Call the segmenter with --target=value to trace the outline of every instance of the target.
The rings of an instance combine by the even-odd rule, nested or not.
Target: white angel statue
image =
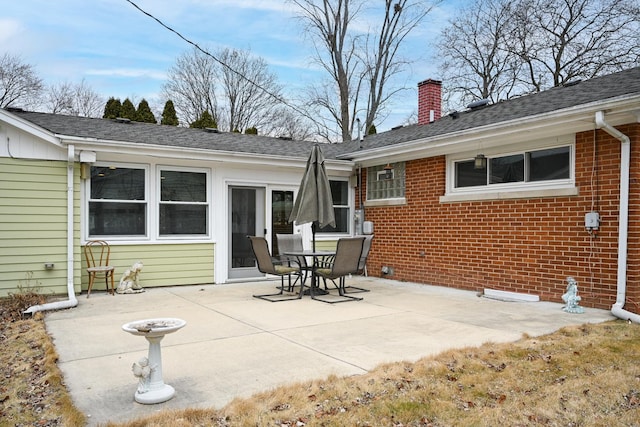
[[[135,377],[139,378],[139,382],[137,392],[141,394],[147,392],[149,389],[149,379],[153,367],[149,366],[149,362],[147,357],[142,357],[138,362],[134,362],[132,366],[132,370]]]
[[[138,283],[138,277],[143,267],[143,263],[139,261],[134,263],[130,269],[125,270],[120,280],[120,282],[116,290],[117,293],[122,294],[127,294],[144,292],[144,290]]]

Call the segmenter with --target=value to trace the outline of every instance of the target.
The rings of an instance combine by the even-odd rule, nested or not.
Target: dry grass
[[[256,395],[250,399],[237,399],[220,410],[193,410],[164,412],[146,419],[122,424],[108,424],[112,427],[211,426],[447,426],[456,425],[489,426],[640,426],[640,325],[615,321],[603,324],[564,328],[556,333],[538,338],[525,338],[514,344],[492,345],[451,351],[413,363],[398,363],[381,366],[367,375],[345,378],[332,377],[325,380],[292,385]]]
[[[57,366],[58,355],[46,331],[42,315],[38,314],[32,319],[22,319],[22,311],[32,305],[45,303],[45,299],[35,291],[25,291],[10,296],[1,300],[0,307],[0,376],[0,426],[84,426],[86,417],[74,405],[65,387],[61,372]]]
[[[161,412],[154,416],[122,424],[110,423],[110,427],[219,426],[447,426],[455,425],[498,426],[640,426],[640,325],[614,321],[600,324],[564,328],[553,334],[536,338],[526,337],[513,344],[493,344],[451,351],[413,363],[398,363],[383,365],[366,375],[342,378],[336,377],[282,387],[256,395],[248,399],[236,399],[222,409],[193,409]],[[8,315],[7,306],[21,306],[5,299],[0,306],[2,322],[0,332],[2,376],[0,380],[0,426],[83,426],[86,419],[73,405],[56,364],[57,357],[41,317],[19,321],[19,315]],[[31,296],[21,303],[26,306],[43,301],[30,301]]]

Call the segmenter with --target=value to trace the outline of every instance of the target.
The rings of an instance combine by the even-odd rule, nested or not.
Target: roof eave
[[[51,132],[31,122],[11,113],[12,112],[0,108],[0,117],[3,122],[29,133],[41,139],[58,147],[62,147],[60,140]]]
[[[343,159],[350,159],[365,167],[387,162],[403,161],[449,154],[482,148],[486,149],[491,147],[580,132],[595,128],[595,111],[605,111],[609,122],[614,125],[638,121],[640,116],[640,94],[637,93],[604,101],[599,101],[541,114],[460,131],[377,148],[348,153],[338,156]]]
[[[177,147],[150,144],[138,143],[64,135],[55,135],[64,144],[74,144],[76,149],[105,153],[109,155],[117,155],[151,156],[163,158],[197,161],[203,161],[241,165],[263,165],[267,164],[271,167],[285,167],[302,168],[306,167],[307,158],[299,157],[286,157],[281,155],[257,154],[232,151]],[[338,160],[326,159],[325,164],[331,171],[351,172],[353,168],[353,162],[348,160]]]

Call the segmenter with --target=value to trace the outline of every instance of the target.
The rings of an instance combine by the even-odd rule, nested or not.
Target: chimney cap
[[[429,84],[442,85],[442,81],[433,79],[427,79],[423,81],[418,83],[418,87],[423,86],[421,85]]]

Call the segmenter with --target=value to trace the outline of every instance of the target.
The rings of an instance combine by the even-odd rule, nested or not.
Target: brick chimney
[[[426,80],[418,83],[418,125],[427,124],[439,119],[441,116],[441,106],[442,102],[441,95],[442,90],[441,87],[443,82],[431,79]]]

